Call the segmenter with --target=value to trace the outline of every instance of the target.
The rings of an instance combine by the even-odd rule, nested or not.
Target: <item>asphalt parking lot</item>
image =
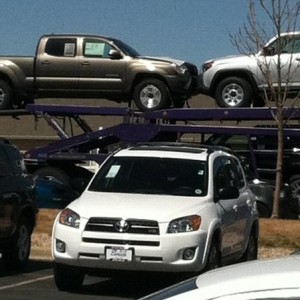
[[[154,276],[143,276],[139,275],[135,277],[119,277],[114,279],[110,278],[92,277],[86,276],[82,289],[76,293],[58,291],[55,285],[52,270],[53,262],[48,260],[30,260],[26,269],[19,273],[11,272],[6,272],[0,267],[0,291],[1,299],[6,299],[15,300],[20,299],[24,300],[29,299],[57,300],[62,299],[67,300],[86,299],[84,300],[95,299],[136,299],[177,282],[181,279],[173,276],[165,276],[158,274]]]

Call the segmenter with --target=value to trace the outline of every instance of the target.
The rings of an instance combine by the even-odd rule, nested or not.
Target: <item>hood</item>
[[[167,57],[158,57],[144,56],[140,56],[137,58],[142,59],[156,61],[161,61],[171,63],[173,63],[179,66],[185,63],[184,61],[179,60]]]
[[[226,56],[209,60],[204,63],[206,63],[210,61],[213,61],[213,65],[228,64],[235,65],[233,64],[239,65],[256,64],[257,62],[256,56],[252,55],[248,56],[249,55],[229,55],[231,56]]]
[[[83,193],[81,197],[71,203],[68,207],[76,212],[80,212],[80,216],[84,218],[97,217],[133,218],[148,219],[156,220],[159,222],[167,222],[173,219],[197,213],[205,206],[207,205],[205,198],[197,197],[172,196],[162,195],[129,194],[92,192],[87,191]]]

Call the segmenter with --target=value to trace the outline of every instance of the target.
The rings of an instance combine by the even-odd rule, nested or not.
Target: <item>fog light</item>
[[[192,260],[194,258],[195,252],[195,248],[189,248],[185,250],[184,249],[183,255],[183,259],[186,260]]]
[[[56,250],[61,253],[64,253],[66,249],[65,244],[64,242],[60,240],[56,240]]]

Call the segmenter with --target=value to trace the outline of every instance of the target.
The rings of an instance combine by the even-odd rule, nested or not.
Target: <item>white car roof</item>
[[[203,274],[198,277],[196,281],[198,288],[200,299],[208,299],[221,296],[247,292],[251,291],[268,290],[286,288],[300,288],[300,255],[293,255],[283,258],[262,260],[254,261],[230,266],[211,271]]]

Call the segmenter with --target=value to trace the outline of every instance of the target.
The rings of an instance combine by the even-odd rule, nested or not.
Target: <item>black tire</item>
[[[12,108],[14,103],[13,94],[12,90],[9,84],[6,82],[2,80],[0,80],[0,110],[3,110]]]
[[[133,95],[133,99],[137,107],[142,111],[152,111],[166,108],[170,107],[171,104],[169,92],[167,86],[161,81],[157,79],[145,79],[137,84],[134,88]]]
[[[300,216],[298,210],[299,212],[299,208],[300,198],[300,175],[294,175],[290,177],[289,182],[289,186],[290,200],[282,203],[281,208],[282,217],[291,218],[297,218]]]
[[[289,187],[291,195],[292,198],[295,199],[300,200],[300,175],[295,175],[291,177],[289,181]]]
[[[244,262],[254,260],[256,260],[258,256],[258,241],[254,231],[252,231],[248,241],[247,247],[244,253],[240,259],[239,262]]]
[[[85,275],[83,271],[75,267],[70,266],[56,263],[54,265],[54,280],[57,288],[62,291],[77,291],[81,289],[84,279]]]
[[[29,225],[25,219],[21,219],[18,224],[17,228],[12,240],[9,244],[7,248],[5,248],[2,254],[2,260],[4,265],[6,269],[12,270],[24,268],[28,261],[30,253],[31,245],[31,236],[32,230]]]
[[[206,264],[204,272],[205,271],[207,271],[215,269],[221,267],[221,257],[217,241],[215,240],[214,240],[211,245],[210,248]]]
[[[272,213],[268,207],[264,204],[259,202],[257,202],[257,206],[259,218],[270,218]]]
[[[35,176],[37,176],[49,178],[54,178],[62,183],[67,186],[71,187],[71,178],[62,170],[58,168],[54,167],[45,167],[35,171],[32,175]]]
[[[217,86],[215,93],[215,97],[217,104],[221,107],[249,107],[252,103],[253,94],[252,89],[249,83],[245,79],[237,77],[229,77],[222,80]]]

